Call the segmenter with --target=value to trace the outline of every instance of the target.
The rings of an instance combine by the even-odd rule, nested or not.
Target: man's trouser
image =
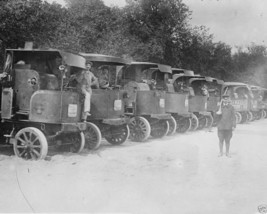
[[[85,95],[84,104],[84,112],[90,112],[90,108],[91,98],[91,92],[88,91],[84,89],[83,91],[82,89],[82,93]]]
[[[232,137],[232,130],[218,130],[219,143],[220,151],[221,155],[223,152],[223,144],[225,140],[226,148],[226,154],[229,154],[230,142],[230,141]]]
[[[226,141],[224,142],[229,143],[232,137],[232,130],[218,130],[218,135],[220,142],[224,143],[222,142]]]

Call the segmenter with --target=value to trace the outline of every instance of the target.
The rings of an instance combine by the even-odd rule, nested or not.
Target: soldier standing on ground
[[[218,131],[219,143],[219,147],[220,151],[219,156],[220,158],[223,154],[223,145],[225,141],[226,149],[226,156],[229,157],[230,157],[229,151],[230,147],[230,139],[231,141],[233,131],[236,127],[235,111],[233,105],[232,107],[229,95],[224,95],[222,96],[221,109],[216,113],[219,117],[219,120],[217,125]]]

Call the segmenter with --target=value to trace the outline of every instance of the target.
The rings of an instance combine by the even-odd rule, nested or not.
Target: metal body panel
[[[15,85],[14,89],[16,94],[16,103],[19,108],[19,110],[25,111],[29,111],[30,105],[30,100],[33,93],[39,89],[39,86],[40,80],[38,72],[34,71],[35,70],[21,69],[15,69]],[[35,83],[33,82],[35,79]]]
[[[185,94],[169,93],[167,91],[166,96],[165,102],[166,108],[166,112],[170,113],[187,114],[189,111],[188,95]]]
[[[248,100],[242,99],[232,99],[231,102],[233,106],[236,111],[249,111],[249,105]]]
[[[202,112],[207,111],[207,96],[189,96],[189,112]]]
[[[218,111],[220,103],[220,99],[221,101],[220,97],[213,96],[209,96],[211,97],[208,97],[207,102],[207,111],[211,111],[214,112]]]
[[[138,115],[142,115],[161,114],[165,114],[165,92],[163,91],[137,91],[136,102],[136,110],[135,114]]]
[[[123,90],[111,90],[93,89],[91,100],[91,115],[90,119],[113,119],[121,117],[125,116],[124,115],[124,108],[123,95],[125,91]],[[117,104],[117,109],[116,107]]]
[[[13,97],[13,89],[11,88],[4,88],[2,89],[1,106],[1,118],[6,119],[10,119],[12,116],[12,109],[13,105],[12,107]]]
[[[81,115],[81,109],[80,98],[79,94],[75,92],[63,91],[57,91],[42,90],[35,92],[32,96],[30,103],[30,111],[29,120],[37,122],[56,123],[67,123],[76,122],[80,121]]]

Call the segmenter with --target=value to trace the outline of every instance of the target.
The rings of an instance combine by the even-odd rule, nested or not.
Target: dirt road
[[[81,154],[69,154],[69,153],[53,155],[50,161],[24,161],[12,156],[0,154],[0,187],[1,191],[0,198],[0,212],[71,212],[104,213],[165,214],[198,214],[202,213],[231,214],[250,214],[257,213],[257,207],[262,204],[267,204],[267,119],[237,126],[231,145],[231,152],[232,158],[222,157],[217,157],[218,151],[218,142],[215,128],[213,132],[201,131],[168,137],[158,140],[154,140],[144,143],[127,142],[120,146],[112,146],[106,143],[95,153],[85,151]]]

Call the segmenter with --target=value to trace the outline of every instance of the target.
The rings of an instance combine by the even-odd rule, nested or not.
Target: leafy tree
[[[50,4],[45,1],[39,0],[10,0],[1,5],[0,12],[0,17],[1,21],[0,26],[0,35],[6,38],[6,47],[12,48],[23,47],[25,41],[34,41],[34,43],[40,47],[64,47],[69,48],[69,42],[74,40],[77,46],[77,38],[75,41],[76,32],[74,27],[72,23],[67,10],[60,5],[54,3]],[[70,41],[70,37],[72,38]]]

